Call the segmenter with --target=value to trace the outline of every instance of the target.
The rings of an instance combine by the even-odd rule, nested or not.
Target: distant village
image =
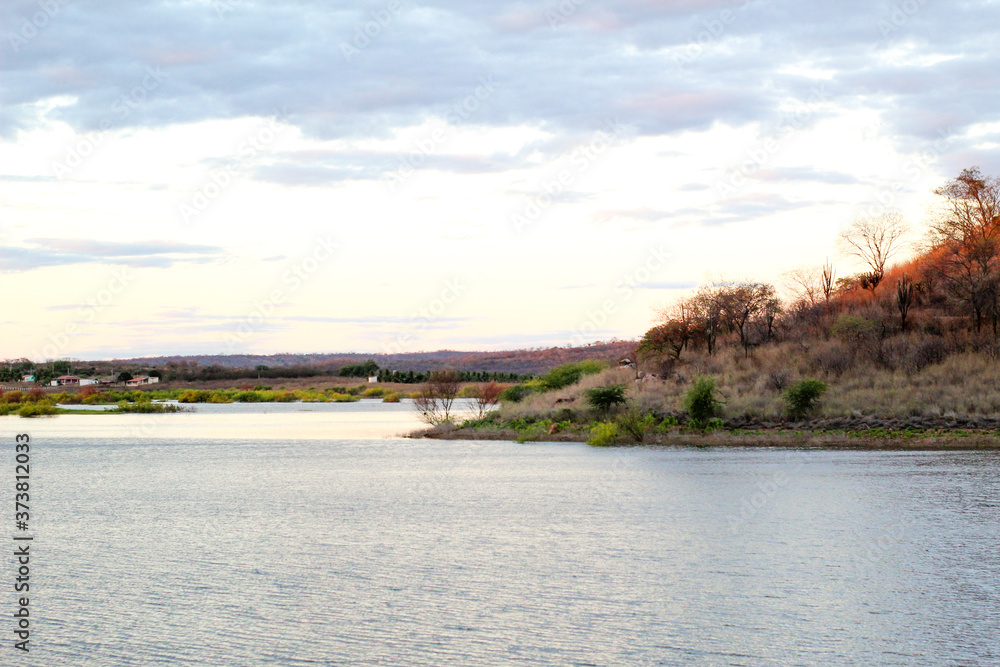
[[[138,387],[144,385],[154,384],[160,381],[160,377],[150,376],[137,376],[123,382],[114,377],[102,378],[83,378],[73,375],[62,375],[50,381],[49,386],[53,387],[72,386],[86,386],[90,385],[105,386],[119,385],[123,384],[128,387]],[[36,382],[36,375],[24,375],[21,381],[24,383],[32,383]]]

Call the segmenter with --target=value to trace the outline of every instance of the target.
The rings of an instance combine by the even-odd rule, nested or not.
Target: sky
[[[638,337],[655,322],[658,310],[714,279],[751,279],[783,284],[785,271],[833,261],[840,276],[861,268],[835,249],[836,234],[854,218],[898,209],[913,227],[913,249],[936,199],[932,191],[970,165],[1000,175],[1000,2],[736,0],[563,0],[554,2],[241,0],[6,0],[0,7],[0,274],[4,307],[0,317],[0,358],[91,359],[150,355],[360,351],[384,354],[441,349],[483,350],[575,345]]]

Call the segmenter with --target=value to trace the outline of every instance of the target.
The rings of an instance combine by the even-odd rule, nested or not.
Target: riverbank
[[[701,433],[680,428],[644,434],[641,440],[619,435],[610,441],[594,443],[594,427],[533,428],[487,427],[481,426],[441,424],[434,427],[411,433],[409,437],[448,440],[488,440],[529,442],[587,442],[599,446],[671,446],[696,447],[853,449],[862,450],[1000,450],[1000,431],[982,428],[961,428],[895,429],[873,428],[849,430],[794,428],[772,429],[720,429]]]

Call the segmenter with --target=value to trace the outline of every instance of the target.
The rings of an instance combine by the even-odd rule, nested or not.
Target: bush
[[[277,393],[274,397],[274,401],[282,403],[294,402],[298,399],[294,392],[287,391]]]
[[[20,404],[24,397],[24,393],[16,390],[4,393],[2,397],[3,402],[7,404]]]
[[[185,390],[178,398],[178,402],[183,403],[205,403],[210,401],[214,393],[207,390]]]
[[[584,376],[598,373],[606,368],[605,364],[594,359],[557,366],[544,375],[531,381],[532,385],[537,387],[544,392],[560,389],[577,383]]]
[[[382,395],[383,403],[400,403],[400,398],[399,394],[393,391],[389,391]]]
[[[383,397],[386,391],[383,387],[375,386],[366,389],[362,391],[361,396],[365,398],[379,398]]]
[[[597,412],[606,413],[615,407],[626,403],[625,390],[625,386],[619,384],[596,387],[588,390],[585,393],[588,402]]]
[[[232,399],[237,402],[248,403],[254,403],[261,402],[261,396],[259,392],[255,391],[240,391],[233,396]]]
[[[591,436],[587,441],[588,444],[595,446],[608,446],[615,443],[618,437],[618,426],[612,422],[600,422],[591,427]]]
[[[798,382],[789,387],[784,398],[786,404],[788,416],[793,419],[802,419],[814,413],[817,408],[820,399],[827,389],[827,385],[818,380],[806,379]]]
[[[20,417],[31,418],[42,416],[49,416],[58,414],[58,410],[53,406],[43,403],[39,403],[35,403],[25,404],[19,408],[18,413]]]
[[[629,435],[635,442],[642,443],[645,439],[646,435],[655,429],[657,425],[657,419],[653,414],[647,413],[643,415],[638,411],[633,409],[620,416],[616,422],[619,429]]]
[[[509,387],[501,393],[500,398],[503,401],[507,401],[517,403],[533,392],[531,388],[523,384]]]
[[[684,406],[690,418],[691,426],[702,429],[706,428],[711,419],[721,417],[723,404],[716,394],[716,382],[713,377],[703,376],[696,379],[693,385],[686,393],[684,399]]]

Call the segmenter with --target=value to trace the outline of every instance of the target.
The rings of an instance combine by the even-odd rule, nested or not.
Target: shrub
[[[16,390],[4,393],[2,397],[3,402],[7,404],[20,404],[24,397],[24,393]]]
[[[500,400],[517,403],[524,399],[529,394],[533,393],[532,389],[526,385],[521,384],[509,387],[502,392],[500,396]]]
[[[365,398],[382,398],[386,391],[383,387],[376,386],[365,389],[361,392],[361,396]]]
[[[591,427],[591,436],[587,441],[588,444],[595,446],[608,446],[615,443],[618,437],[618,426],[612,422],[599,422]]]
[[[531,381],[532,386],[537,386],[542,392],[557,390],[575,384],[584,376],[598,373],[606,367],[604,363],[594,360],[586,360],[584,361],[560,365],[552,369],[544,375]]]
[[[625,386],[620,384],[601,386],[590,389],[585,392],[588,403],[596,410],[602,413],[607,413],[614,407],[626,404],[625,390]]]
[[[820,399],[827,389],[827,385],[820,381],[811,379],[807,379],[798,382],[789,387],[785,394],[784,399],[786,404],[788,416],[793,419],[802,419],[814,413],[817,408]]]
[[[232,397],[234,401],[245,403],[254,403],[261,402],[261,395],[256,391],[240,391]]]
[[[653,415],[649,413],[643,414],[638,411],[633,409],[620,416],[616,421],[618,428],[630,436],[635,442],[642,443],[645,439],[646,435],[655,429],[657,425],[657,418]]]
[[[31,418],[42,416],[49,416],[58,414],[58,410],[53,406],[43,403],[36,402],[23,405],[19,408],[18,413],[20,417]]]
[[[657,426],[656,430],[661,433],[665,433],[670,431],[674,429],[679,426],[679,422],[674,416],[668,416],[663,419],[661,423]]]
[[[25,398],[26,402],[41,402],[46,400],[46,392],[40,388],[35,387],[31,389],[27,394]]]
[[[297,401],[297,397],[294,392],[287,391],[277,393],[274,397],[274,401],[284,403]]]
[[[791,375],[788,370],[780,369],[776,369],[767,373],[765,379],[765,384],[768,389],[779,392],[785,389],[788,385]]]
[[[399,394],[393,391],[389,391],[382,395],[383,403],[400,403],[400,398]]]
[[[210,401],[213,395],[213,393],[207,390],[185,390],[178,398],[178,402],[183,403],[205,403]]]
[[[710,419],[721,417],[723,404],[716,394],[716,382],[714,378],[706,376],[701,376],[695,380],[694,384],[686,393],[684,397],[684,406],[688,414],[692,427],[705,429]]]

